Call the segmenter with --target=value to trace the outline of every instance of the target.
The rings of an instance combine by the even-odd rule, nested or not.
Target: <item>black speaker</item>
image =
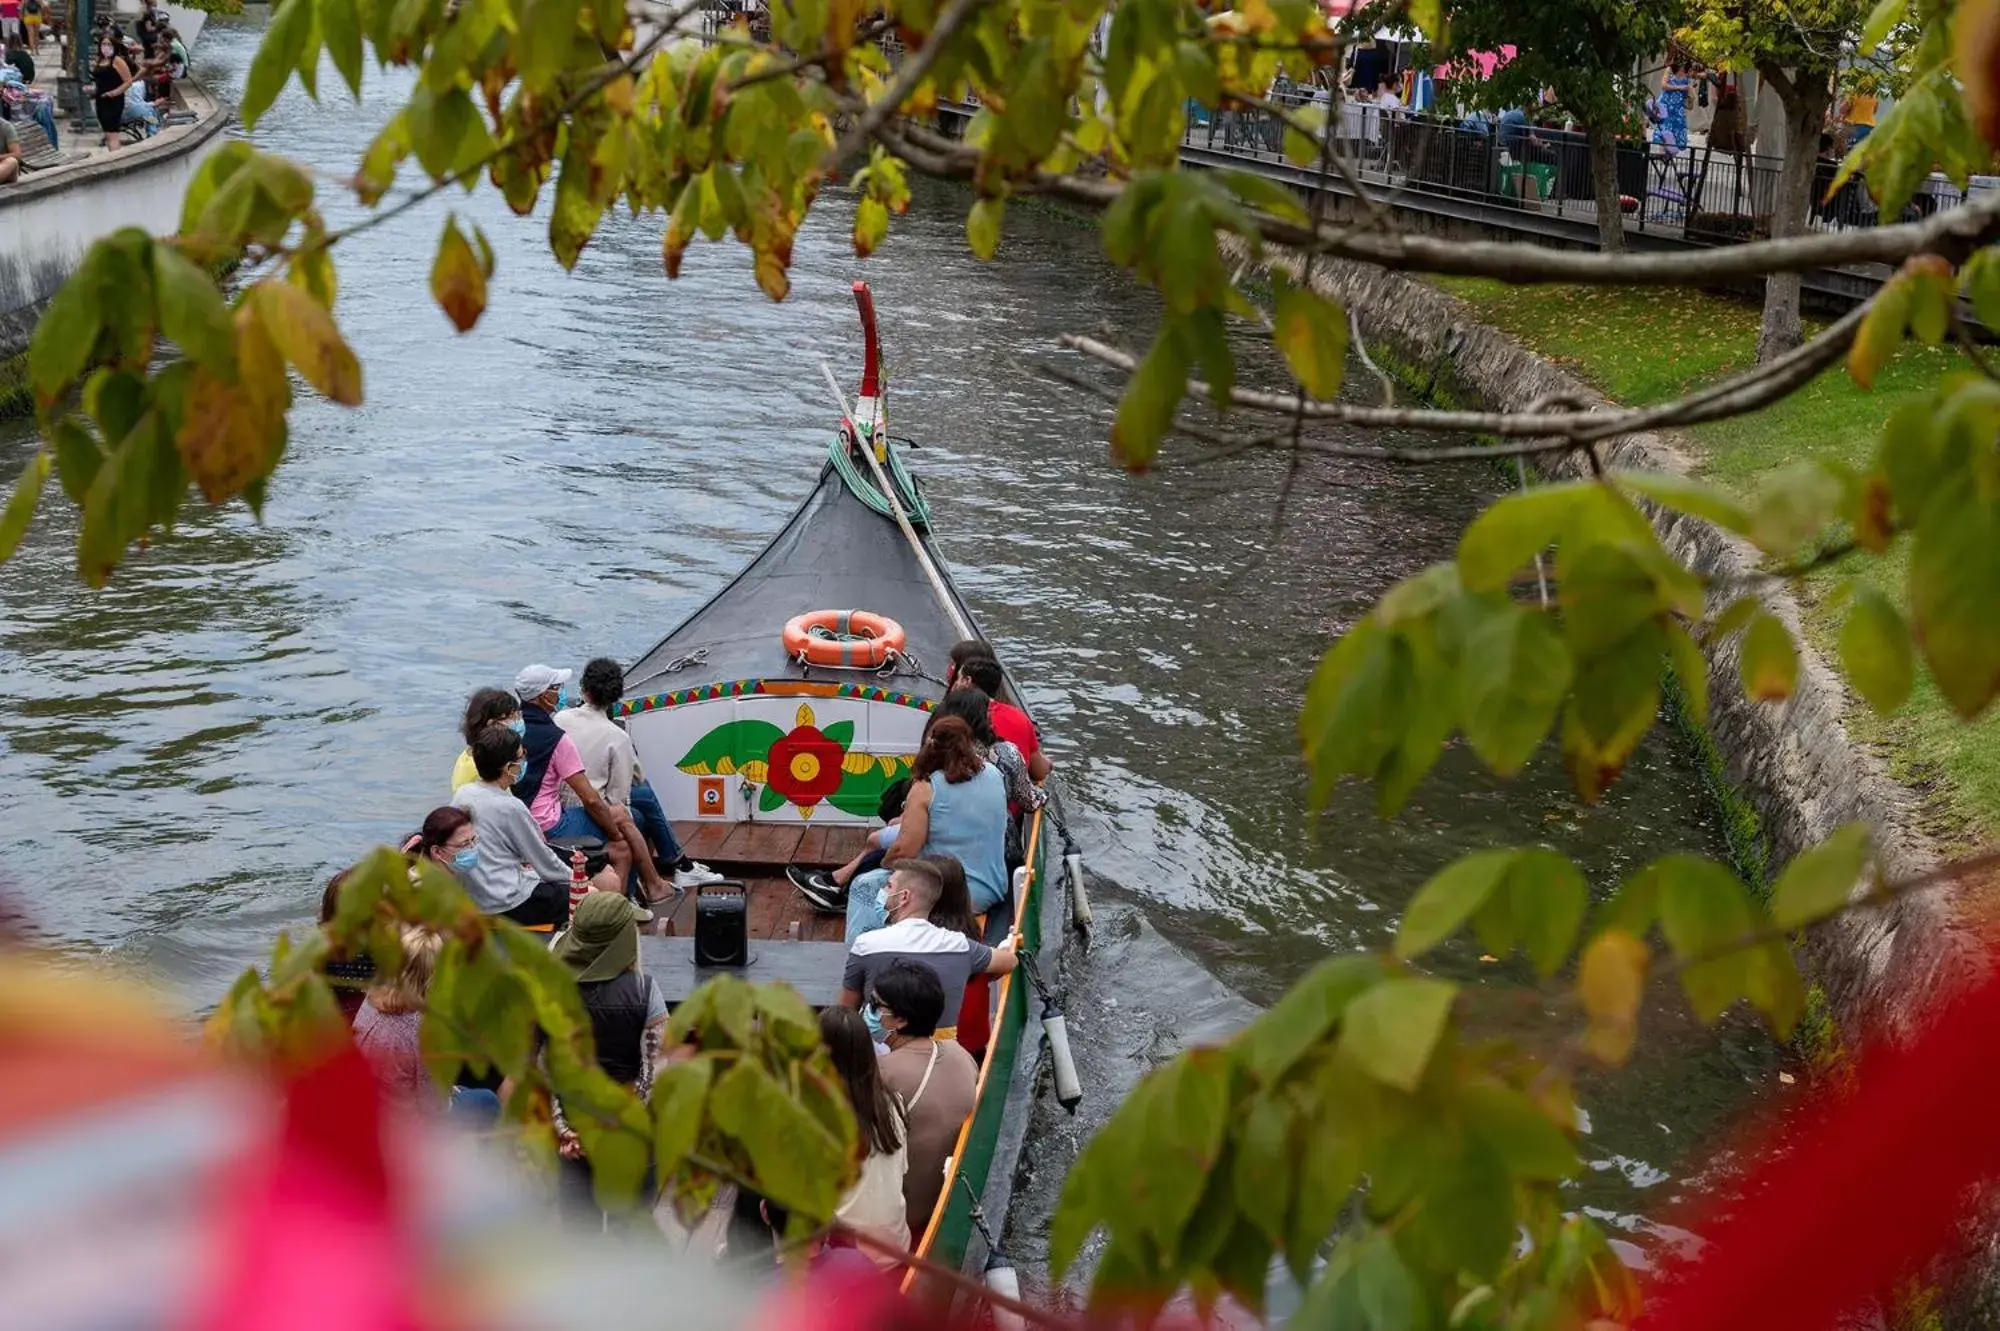
[[[725,881],[698,888],[693,946],[694,964],[698,967],[746,967],[749,963],[746,890],[742,882]]]

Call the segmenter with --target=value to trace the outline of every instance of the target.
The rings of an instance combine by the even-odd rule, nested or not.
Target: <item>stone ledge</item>
[[[1918,797],[1889,776],[1880,757],[1848,736],[1843,719],[1850,695],[1838,675],[1803,636],[1799,605],[1781,584],[1761,596],[1800,643],[1800,679],[1793,699],[1781,706],[1750,702],[1737,684],[1737,651],[1733,641],[1707,648],[1711,684],[1709,725],[1729,778],[1742,789],[1761,821],[1777,867],[1845,822],[1858,820],[1870,825],[1886,872],[1901,877],[1936,866],[1942,853],[1922,828]],[[1349,305],[1370,337],[1379,338],[1457,397],[1491,410],[1518,410],[1551,393],[1611,405],[1593,387],[1474,317],[1461,301],[1430,285],[1368,266],[1322,260],[1315,267],[1315,286]],[[1884,1022],[1905,1031],[1936,998],[1987,965],[1956,885],[1943,885],[1867,911],[1853,911],[1809,935],[1808,951],[1835,1011],[1843,1021]],[[1707,578],[1738,581],[1756,569],[1759,555],[1750,544],[1703,522],[1655,508],[1651,517],[1669,550]],[[1695,447],[1683,439],[1651,432],[1612,440],[1606,460],[1625,468],[1686,474]],[[1572,455],[1544,472],[1565,477],[1587,473],[1587,464]],[[1844,785],[1818,779],[1824,772],[1853,774]]]
[[[96,149],[89,160],[24,174],[16,183],[0,187],[0,210],[28,201],[46,199],[78,187],[97,183],[197,151],[224,129],[234,117],[229,108],[190,78],[178,83],[187,106],[198,115],[193,123],[169,127],[153,137],[111,151]],[[64,143],[71,144],[79,131],[66,129]]]

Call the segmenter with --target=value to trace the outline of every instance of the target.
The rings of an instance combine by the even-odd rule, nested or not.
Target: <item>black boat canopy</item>
[[[628,698],[708,684],[750,679],[867,682],[876,680],[875,671],[804,667],[786,655],[780,637],[788,619],[815,610],[866,610],[898,621],[907,634],[906,659],[880,684],[924,699],[940,698],[948,651],[961,636],[894,519],[863,503],[831,462],[821,473],[816,488],[769,545],[734,579],[627,671]],[[919,534],[966,622],[976,624],[928,532]],[[699,650],[706,653],[702,663],[671,672],[667,667]]]

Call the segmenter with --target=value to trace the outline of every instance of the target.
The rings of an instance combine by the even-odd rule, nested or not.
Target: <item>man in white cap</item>
[[[677,887],[661,875],[629,811],[608,803],[587,778],[582,757],[573,740],[553,719],[553,714],[567,704],[572,671],[535,663],[520,670],[513,685],[521,704],[527,767],[512,791],[526,805],[548,838],[603,836],[606,842],[606,855],[622,883],[635,867],[648,900],[662,901],[677,895]],[[562,793],[566,786],[575,802],[566,808]]]

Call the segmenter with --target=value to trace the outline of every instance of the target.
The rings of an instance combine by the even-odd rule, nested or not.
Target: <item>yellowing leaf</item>
[[[1000,240],[1005,199],[979,198],[969,212],[966,225],[968,245],[976,256],[983,261],[992,259]]]
[[[1641,940],[1621,930],[1611,929],[1597,936],[1583,951],[1578,974],[1578,991],[1590,1023],[1584,1046],[1591,1055],[1609,1066],[1621,1065],[1629,1055],[1636,1032],[1637,1013],[1651,952]]]
[[[297,286],[268,280],[258,283],[253,292],[266,331],[284,356],[316,390],[334,401],[351,407],[362,402],[361,371],[355,356],[342,337],[330,313]]]
[[[1127,385],[1111,430],[1112,459],[1134,472],[1149,468],[1186,392],[1191,353],[1187,339],[1180,335],[1177,324],[1164,325]]]
[[[1791,696],[1796,686],[1798,663],[1796,648],[1788,631],[1776,617],[1765,610],[1752,618],[1741,642],[1740,673],[1746,694],[1756,701],[1783,701]]]
[[[1348,323],[1343,308],[1309,290],[1282,282],[1277,289],[1273,319],[1273,339],[1299,383],[1315,398],[1330,400],[1338,393],[1343,379],[1348,349]]]
[[[864,197],[857,203],[852,239],[854,252],[857,258],[864,258],[873,253],[886,237],[888,226],[888,209],[883,203],[873,197]]]
[[[1877,374],[1893,355],[1903,339],[1909,315],[1912,294],[1910,284],[1899,276],[1881,288],[1863,321],[1848,354],[1847,366],[1851,379],[1863,389],[1871,388]]]
[[[236,375],[233,383],[197,366],[189,384],[175,446],[188,472],[211,504],[225,500],[266,475],[276,463],[285,439],[285,413],[292,396],[283,358],[268,332],[257,301],[244,301],[234,316]],[[311,300],[300,293],[298,299],[311,306]]]
[[[434,298],[458,331],[465,332],[474,327],[484,310],[487,298],[486,273],[453,215],[447,215],[430,278],[430,288]]]

